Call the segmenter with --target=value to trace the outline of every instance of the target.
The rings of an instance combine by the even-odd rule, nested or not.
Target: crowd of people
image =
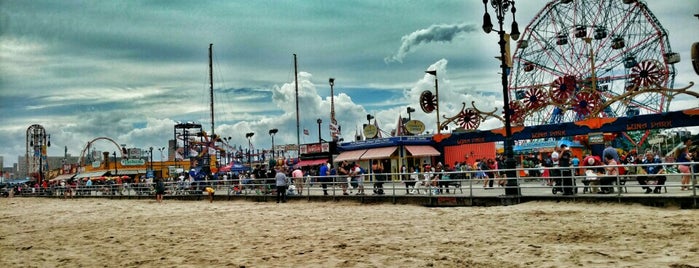
[[[503,155],[497,155],[493,158],[478,158],[470,164],[465,161],[455,162],[453,166],[439,162],[433,165],[426,161],[419,165],[401,166],[390,170],[384,166],[391,163],[376,158],[367,163],[368,171],[357,162],[343,161],[334,164],[328,161],[316,166],[257,165],[249,172],[218,174],[214,177],[204,179],[204,183],[186,174],[166,181],[161,179],[145,182],[144,194],[155,194],[157,202],[162,202],[163,194],[182,194],[183,189],[197,193],[207,192],[211,202],[216,188],[222,186],[230,188],[232,194],[248,194],[243,191],[254,191],[258,194],[276,194],[278,202],[285,202],[288,195],[305,195],[309,184],[319,184],[324,195],[329,195],[328,188],[338,186],[343,195],[366,195],[365,181],[371,180],[373,195],[385,195],[384,183],[397,180],[405,184],[405,195],[420,194],[438,194],[449,191],[450,186],[459,186],[466,178],[482,181],[484,189],[488,190],[496,187],[506,187],[505,159]],[[576,180],[585,183],[583,193],[589,191],[607,195],[615,190],[613,184],[633,180],[637,181],[645,193],[660,193],[670,175],[680,173],[681,190],[688,190],[691,186],[691,173],[699,173],[699,156],[696,151],[690,151],[692,141],[686,137],[681,145],[664,157],[651,149],[639,154],[634,151],[622,153],[608,143],[600,155],[587,154],[577,157],[565,143],[545,154],[518,156],[518,178],[541,180],[543,185],[551,186],[554,194],[573,195],[577,192]],[[25,185],[14,186],[13,193],[24,191],[58,191],[66,197],[85,194],[80,191],[100,189],[105,194],[121,194],[124,190],[137,189],[138,183],[129,184],[113,180],[73,180],[55,181],[29,187]]]

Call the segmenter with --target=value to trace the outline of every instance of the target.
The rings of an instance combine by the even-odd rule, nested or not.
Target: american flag
[[[303,132],[303,134],[309,136],[307,135],[311,135],[310,134],[308,129],[304,129]]]
[[[332,137],[333,137],[333,140],[337,140],[337,138],[340,134],[339,128],[336,121],[334,120],[330,120],[332,121],[329,125],[330,132]]]

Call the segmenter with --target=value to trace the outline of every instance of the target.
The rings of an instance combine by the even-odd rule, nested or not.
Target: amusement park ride
[[[674,64],[680,62],[680,56],[671,49],[667,32],[642,0],[556,0],[548,3],[534,18],[522,33],[510,62],[508,91],[511,122],[514,126],[544,125],[578,121],[591,118],[631,116],[666,112],[673,98],[680,94],[685,94],[699,98],[699,93],[687,90],[694,84],[674,89],[675,69]],[[440,128],[452,123],[467,130],[474,130],[490,116],[505,122],[505,118],[497,114],[497,107],[492,111],[481,111],[472,103],[469,109],[464,102],[460,113],[452,117],[444,116]],[[436,97],[429,92],[420,97],[421,108],[427,113],[439,109]],[[699,45],[695,43],[692,57],[696,58]],[[693,58],[695,70],[699,68]]]
[[[46,172],[48,171],[47,152],[47,147],[51,147],[50,134],[47,135],[43,126],[35,124],[27,128],[26,139],[26,160],[27,174],[30,176],[35,178],[38,184],[41,184],[46,178]]]

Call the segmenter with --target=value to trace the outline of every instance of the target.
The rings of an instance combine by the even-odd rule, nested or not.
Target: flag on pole
[[[303,132],[303,134],[307,136],[311,134],[310,133],[308,129],[304,129]]]
[[[331,120],[331,122],[329,125],[330,132],[333,139],[334,140],[338,140],[338,138],[340,135],[340,131],[336,121],[335,120]]]

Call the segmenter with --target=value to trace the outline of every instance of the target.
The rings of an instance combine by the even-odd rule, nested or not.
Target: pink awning
[[[368,150],[362,149],[360,150],[346,151],[341,153],[336,157],[334,161],[336,162],[349,161],[355,161],[360,159],[360,157]]]
[[[398,146],[390,146],[392,147],[388,147],[376,148],[368,149],[364,155],[362,155],[360,159],[364,160],[367,159],[381,159],[388,158],[396,151],[397,147]]]
[[[431,146],[423,145],[415,145],[411,146],[404,146],[413,157],[432,156],[438,156],[442,154]]]

